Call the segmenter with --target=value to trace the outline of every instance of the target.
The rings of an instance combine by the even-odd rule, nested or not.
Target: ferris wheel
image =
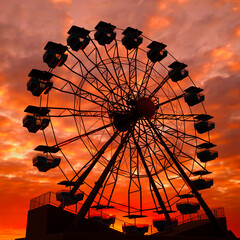
[[[216,159],[219,153],[211,148],[217,146],[210,142],[210,132],[216,125],[209,120],[213,117],[206,113],[203,103],[204,99],[203,90],[195,85],[186,69],[187,65],[176,60],[166,49],[166,45],[160,42],[153,41],[143,35],[141,31],[130,27],[120,29],[111,24],[100,21],[92,31],[73,25],[68,32],[67,45],[51,42],[46,43],[43,60],[49,67],[48,71],[33,69],[30,73],[27,88],[35,97],[39,97],[41,103],[37,106],[29,105],[24,111],[28,113],[23,120],[23,126],[33,133],[43,130],[44,142],[34,149],[42,153],[33,157],[33,163],[42,173],[58,167],[65,178],[59,183],[66,186],[68,190],[59,192],[57,196],[63,207],[82,200],[83,204],[75,220],[80,222],[86,215],[90,208],[105,209],[120,209],[124,216],[133,219],[145,217],[151,212],[164,215],[165,221],[154,223],[158,229],[167,224],[173,224],[172,213],[178,211],[182,214],[196,213],[202,207],[219,232],[220,227],[214,216],[198,191],[210,188],[214,181],[204,176],[210,173],[206,167],[206,162]]]

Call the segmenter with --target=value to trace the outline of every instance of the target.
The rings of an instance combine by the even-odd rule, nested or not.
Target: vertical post
[[[187,185],[197,199],[199,203],[214,226],[216,230],[219,235],[226,235],[225,231],[221,225],[219,223],[206,203],[199,192],[198,192],[196,188],[187,175],[184,171],[174,154],[173,154],[167,146],[162,137],[158,131],[153,123],[149,120],[148,121],[148,122],[160,141],[162,145],[170,157],[180,173],[180,174]]]

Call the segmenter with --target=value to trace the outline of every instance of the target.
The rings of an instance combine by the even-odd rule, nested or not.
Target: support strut
[[[181,166],[176,157],[170,150],[162,138],[162,137],[158,131],[153,123],[149,120],[148,121],[148,122],[151,127],[154,131],[161,143],[161,144],[164,148],[168,154],[179,171],[183,179],[189,188],[197,199],[199,203],[214,226],[217,232],[217,234],[222,236],[226,235],[226,231],[223,228],[219,223],[215,217],[211,210],[206,203],[199,192],[198,192],[196,188],[188,177],[187,175]]]
[[[76,226],[84,219],[87,213],[95,198],[103,184],[109,172],[114,165],[119,154],[127,140],[129,136],[131,130],[130,129],[122,139],[117,149],[101,175],[87,198],[81,208],[74,220],[73,224]]]
[[[88,167],[77,180],[72,190],[71,191],[72,194],[76,194],[75,193],[78,189],[83,183],[85,179],[91,171],[98,161],[107,148],[113,141],[119,133],[120,132],[116,131],[113,136],[109,139],[97,153],[93,158],[93,160],[92,162]]]
[[[144,157],[140,147],[135,138],[132,132],[132,137],[136,146],[137,150],[139,154],[144,167],[146,172],[149,179],[149,181],[151,185],[152,186],[157,199],[160,206],[163,211],[164,215],[166,220],[170,223],[172,222],[170,217],[163,200],[159,192],[152,176],[149,170]]]

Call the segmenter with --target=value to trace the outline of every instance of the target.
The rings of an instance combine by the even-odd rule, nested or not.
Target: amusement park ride
[[[225,229],[224,216],[220,219],[208,206],[199,192],[212,186],[214,181],[204,176],[212,173],[206,169],[206,163],[218,158],[218,152],[212,149],[216,146],[210,140],[210,132],[215,126],[210,115],[206,113],[203,103],[204,99],[203,90],[195,85],[186,69],[187,65],[176,60],[166,49],[166,45],[160,42],[153,41],[143,35],[141,31],[130,27],[120,29],[111,24],[100,21],[92,32],[73,25],[68,32],[67,45],[48,41],[44,49],[43,61],[49,67],[48,71],[33,69],[29,74],[29,79],[26,89],[41,100],[38,106],[29,105],[25,110],[27,114],[23,120],[23,125],[32,133],[43,132],[45,144],[36,146],[35,150],[40,153],[33,157],[33,165],[41,172],[51,172],[53,168],[58,168],[65,178],[58,184],[66,187],[54,194],[55,206],[50,202],[33,200],[37,205],[29,209],[26,240],[49,239],[165,239],[182,239],[181,235],[205,236],[218,237],[229,239],[235,238]],[[181,226],[176,215],[188,216],[199,213],[201,207],[206,217],[202,220],[198,218],[191,233],[178,230]],[[127,224],[122,220],[121,232],[116,230],[113,226],[117,218],[135,220],[133,224]],[[155,230],[149,233],[150,225],[135,223],[150,218]],[[71,206],[80,206],[76,213],[71,213],[66,209]],[[104,217],[103,210],[117,214]],[[93,210],[101,214],[90,215]]]

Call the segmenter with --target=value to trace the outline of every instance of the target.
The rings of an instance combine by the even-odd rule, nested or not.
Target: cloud
[[[24,0],[10,0],[0,5],[3,10],[0,17],[0,30],[2,34],[0,38],[0,49],[2,56],[0,60],[0,154],[0,176],[1,206],[9,206],[1,210],[1,219],[7,219],[0,227],[0,236],[5,238],[14,229],[19,237],[25,227],[27,211],[30,199],[47,191],[60,189],[56,183],[64,179],[59,169],[53,169],[46,174],[40,173],[32,165],[33,149],[40,144],[46,144],[41,132],[31,135],[22,125],[23,111],[27,105],[39,105],[39,99],[26,90],[27,76],[32,68],[47,70],[47,66],[42,62],[43,48],[48,41],[56,41],[66,45],[67,31],[73,24],[92,30],[100,20],[110,22],[123,30],[129,26],[140,29],[146,37],[168,44],[167,48],[178,60],[186,63],[193,79],[197,86],[203,87],[206,98],[205,104],[208,114],[213,115],[216,123],[216,129],[212,131],[212,142],[218,145],[219,158],[209,163],[209,170],[213,171],[214,187],[202,194],[212,206],[224,206],[228,215],[230,229],[239,217],[234,209],[239,208],[239,191],[238,187],[240,166],[239,160],[240,108],[239,98],[240,94],[239,85],[240,73],[239,38],[240,34],[239,1],[229,0],[202,1],[192,0],[130,1],[92,0],[87,1],[63,0],[44,0],[40,1]],[[83,147],[84,143],[73,143],[63,149],[73,165],[79,167],[91,157],[88,151]],[[76,125],[73,119],[53,119],[58,142],[75,135]],[[51,91],[50,102],[59,106],[66,104],[72,105],[73,99]],[[100,146],[110,136],[103,131],[93,141],[101,139]],[[103,168],[99,167],[92,172],[91,184],[101,172]],[[50,144],[54,144],[55,140],[50,127],[46,131]],[[61,166],[73,175],[71,168],[67,164],[63,156]],[[69,77],[73,80],[72,75],[64,70],[58,69],[59,74]],[[120,185],[127,186],[125,178],[121,178]],[[95,150],[90,141],[88,141],[92,154]],[[92,122],[88,121],[86,125],[90,128]],[[120,29],[118,39],[122,38]],[[60,83],[54,78],[55,84]],[[94,126],[100,126],[101,122]]]
[[[216,61],[225,61],[231,59],[233,57],[233,53],[230,49],[229,51],[229,45],[228,45],[224,47],[219,47],[213,50],[212,51],[211,53],[213,57]]]
[[[158,16],[153,16],[149,18],[149,22],[148,24],[151,29],[160,30],[161,28],[165,28],[169,26],[171,23],[169,19]]]
[[[58,3],[71,4],[72,2],[72,0],[52,0],[53,3],[60,4]]]

